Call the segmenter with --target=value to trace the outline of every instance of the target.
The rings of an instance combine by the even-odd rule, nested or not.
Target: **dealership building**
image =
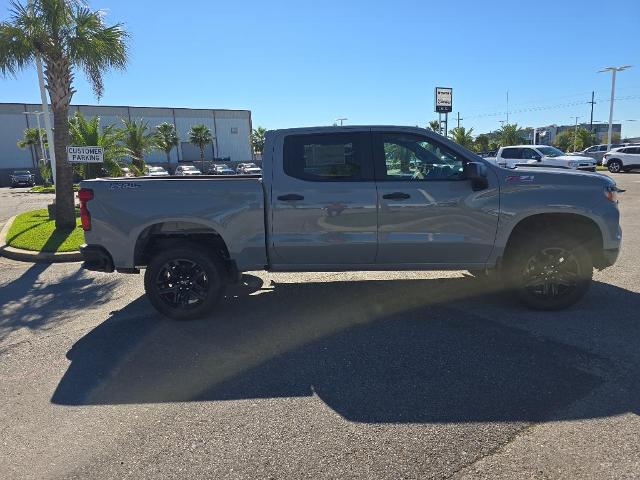
[[[216,160],[234,163],[249,161],[253,159],[250,141],[250,135],[252,127],[250,110],[210,109],[199,109],[164,107],[112,106],[99,105],[71,105],[70,116],[79,111],[87,117],[98,116],[103,127],[110,124],[122,126],[122,119],[145,120],[151,129],[161,123],[166,122],[174,124],[180,140],[178,147],[171,152],[171,160],[169,165],[164,151],[154,151],[145,155],[146,163],[162,165],[172,171],[179,163],[191,163],[200,161],[200,151],[198,147],[188,142],[188,132],[192,125],[203,124],[208,126],[214,138],[213,143],[205,149],[205,159],[208,165]],[[7,186],[9,182],[9,175],[13,170],[22,169],[36,170],[38,164],[35,151],[31,149],[20,149],[17,145],[18,140],[22,139],[26,128],[38,127],[36,115],[25,113],[42,111],[42,104],[12,103],[0,103],[0,186]],[[40,118],[41,125],[44,129],[44,120]]]

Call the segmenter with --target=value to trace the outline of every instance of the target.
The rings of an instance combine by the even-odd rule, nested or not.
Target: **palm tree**
[[[167,163],[170,164],[171,162],[170,154],[173,148],[178,146],[179,142],[179,139],[174,125],[165,121],[156,127],[156,137],[155,139],[157,148],[164,151],[167,157]]]
[[[30,0],[28,7],[14,0],[11,4],[10,20],[0,23],[0,74],[14,76],[18,72],[27,68],[40,56],[43,62],[45,79],[54,119],[54,141],[56,161],[56,228],[75,228],[75,218],[72,169],[66,157],[66,148],[69,143],[69,127],[68,120],[69,106],[74,93],[73,83],[74,69],[78,68],[84,71],[97,97],[101,97],[104,89],[103,73],[110,68],[123,69],[127,61],[126,33],[121,24],[107,26],[104,21],[104,10],[93,11],[78,0]]]
[[[264,147],[266,130],[263,126],[252,130],[251,137],[251,141],[253,152],[262,154]]]
[[[104,162],[101,166],[109,176],[122,176],[122,169],[117,161],[128,154],[127,148],[120,143],[124,133],[113,125],[108,125],[103,128],[100,127],[100,118],[96,116],[88,119],[80,112],[76,112],[74,116],[69,121],[70,131],[70,135],[73,145],[80,146],[99,146],[104,148]],[[83,178],[94,178],[99,176],[100,168],[99,164],[82,164],[80,168]]]
[[[486,152],[489,150],[489,146],[490,140],[488,135],[486,134],[480,134],[476,137],[475,142],[475,147],[476,151],[481,153]]]
[[[37,169],[40,161],[43,157],[44,152],[41,151],[41,137],[43,146],[47,143],[46,134],[45,130],[41,128],[28,128],[24,130],[24,137],[17,142],[17,146],[22,149],[27,148],[31,149],[33,153],[35,153],[34,169]]]
[[[138,121],[134,120],[122,119],[124,125],[122,141],[128,153],[132,160],[131,165],[132,169],[136,175],[142,175],[145,167],[144,154],[156,148],[156,137],[155,132],[149,132],[148,123],[142,119]]]
[[[189,142],[199,147],[200,151],[200,155],[202,166],[202,170],[204,171],[205,154],[204,153],[205,148],[207,145],[212,143],[213,139],[210,129],[206,125],[202,124],[198,124],[191,127],[191,128],[188,134]]]
[[[466,130],[465,127],[454,127],[450,132],[450,136],[453,141],[464,147],[471,149],[474,143],[474,139],[472,134],[473,128]]]
[[[507,146],[521,144],[523,141],[523,133],[521,128],[519,128],[517,124],[509,124],[505,123],[497,132],[498,143],[502,146]]]
[[[437,120],[433,120],[431,121],[430,121],[427,128],[437,133],[440,133],[440,122]]]

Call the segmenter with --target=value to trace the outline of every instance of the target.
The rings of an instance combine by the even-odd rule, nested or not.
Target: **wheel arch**
[[[520,241],[533,235],[545,231],[560,232],[573,238],[586,248],[591,254],[594,266],[598,268],[604,264],[603,255],[603,234],[600,226],[590,217],[577,213],[537,213],[525,217],[519,220],[510,231],[504,250],[504,256],[508,255],[512,249],[516,247]]]
[[[140,229],[135,238],[133,257],[135,266],[146,266],[153,253],[160,248],[164,248],[187,241],[198,244],[211,251],[225,260],[229,260],[229,248],[219,229],[211,225],[201,222],[190,220],[165,220],[150,224]]]

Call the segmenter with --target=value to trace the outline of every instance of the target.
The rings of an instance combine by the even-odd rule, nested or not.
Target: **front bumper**
[[[608,267],[614,265],[618,258],[620,251],[618,247],[613,249],[607,249],[603,250],[602,257],[602,262],[596,267],[600,269]]]
[[[84,260],[82,267],[88,270],[111,273],[115,269],[112,257],[104,247],[96,245],[87,245],[85,244],[80,246],[80,251]]]

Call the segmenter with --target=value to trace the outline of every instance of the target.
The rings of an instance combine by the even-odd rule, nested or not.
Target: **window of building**
[[[231,127],[231,134],[238,134],[238,127]]]

